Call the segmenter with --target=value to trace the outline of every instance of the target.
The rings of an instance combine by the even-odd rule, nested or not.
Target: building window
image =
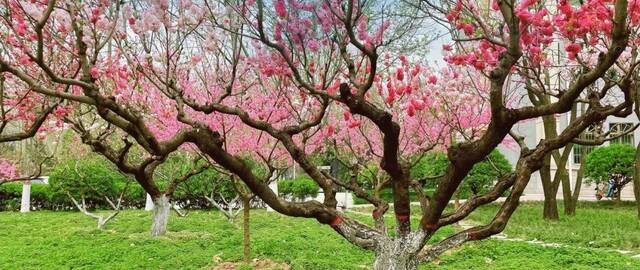
[[[573,160],[575,164],[581,164],[583,160],[589,152],[590,152],[596,147],[587,145],[581,145],[575,144],[573,148]],[[589,127],[588,129],[584,130],[582,134],[578,137],[581,139],[587,140],[591,140],[595,139],[594,133],[595,129],[594,127]]]
[[[633,123],[610,123],[610,135],[608,136],[614,137],[618,137],[609,142],[612,144],[628,144],[635,145],[634,132],[629,130],[633,129]],[[626,132],[628,133],[621,136],[620,135],[624,133]]]

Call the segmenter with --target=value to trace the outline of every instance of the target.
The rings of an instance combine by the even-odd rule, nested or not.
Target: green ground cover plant
[[[95,230],[93,221],[76,212],[60,212],[42,211],[23,214],[12,212],[0,212],[0,269],[212,269],[216,264],[214,258],[218,257],[225,261],[240,261],[242,257],[242,233],[241,224],[229,224],[221,214],[215,211],[191,211],[186,218],[171,217],[167,236],[154,239],[148,236],[148,229],[151,213],[138,210],[125,210],[102,231]],[[632,205],[615,206],[606,204],[581,204],[577,215],[572,221],[562,217],[558,224],[540,224],[541,203],[525,203],[508,226],[506,233],[514,236],[569,243],[562,247],[545,247],[529,243],[494,240],[487,240],[471,244],[442,256],[437,263],[422,265],[420,269],[626,269],[640,269],[640,259],[608,250],[608,248],[637,249],[639,242],[637,220],[626,220],[627,215],[633,216]],[[370,269],[373,254],[356,248],[330,230],[328,226],[319,224],[314,220],[288,217],[262,210],[252,210],[252,254],[254,258],[267,259],[287,264],[293,269]],[[612,226],[617,231],[595,245],[586,240],[592,232],[599,236]],[[487,217],[496,207],[490,206],[481,209],[473,218],[479,221]],[[433,241],[439,240],[451,231],[442,231]],[[590,223],[595,214],[602,217],[597,223]],[[355,217],[367,220],[367,216],[351,213]],[[583,227],[595,225],[599,228],[588,229]],[[564,234],[565,241],[558,240]],[[604,248],[588,248],[597,245]],[[544,231],[545,226],[554,228]],[[615,224],[626,224],[630,226],[619,226]]]

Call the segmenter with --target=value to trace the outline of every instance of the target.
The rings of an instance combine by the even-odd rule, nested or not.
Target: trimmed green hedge
[[[51,190],[50,185],[38,184],[31,184],[31,207],[38,209],[60,209],[73,206],[71,204],[66,202],[63,198]],[[0,186],[0,210],[15,211],[20,210],[21,196],[23,185],[20,183],[10,183]]]
[[[320,188],[317,183],[310,178],[305,176],[301,176],[292,180],[286,180],[278,182],[278,191],[280,195],[291,196],[292,198],[301,200],[307,197],[314,197],[318,195]]]
[[[113,164],[99,156],[90,156],[80,159],[61,162],[55,165],[49,172],[49,185],[43,184],[31,184],[31,206],[36,209],[57,210],[76,209],[66,193],[67,191],[78,200],[83,196],[88,207],[92,209],[110,209],[108,202],[104,199],[104,195],[115,201],[129,181],[129,185],[123,197],[122,207],[127,208],[143,208],[146,200],[146,193],[142,187],[129,176],[121,174]],[[201,209],[210,207],[209,203],[203,196],[209,194],[214,187],[213,180],[220,175],[213,170],[208,170],[182,183],[173,195],[172,201],[183,207]],[[0,184],[0,210],[14,211],[19,210],[20,206],[22,187],[21,183]],[[163,164],[167,167],[162,169],[164,175],[169,175],[168,171],[180,175],[188,170],[187,165],[193,164],[180,156],[169,160]],[[227,198],[235,195],[230,183],[223,188],[216,186]],[[166,186],[167,182],[164,178],[158,176],[158,184],[162,187]]]

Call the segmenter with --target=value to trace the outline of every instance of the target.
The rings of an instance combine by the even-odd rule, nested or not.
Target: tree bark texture
[[[151,231],[151,236],[154,237],[161,236],[165,235],[169,218],[170,211],[172,206],[169,199],[166,195],[161,195],[161,196],[153,199],[154,203],[153,216]]]

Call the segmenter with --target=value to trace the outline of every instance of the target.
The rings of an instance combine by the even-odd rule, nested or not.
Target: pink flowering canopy
[[[10,179],[15,178],[18,176],[18,170],[15,164],[12,162],[8,160],[4,159],[0,159],[0,182]]]
[[[282,214],[317,219],[360,247],[392,255],[376,257],[376,264],[384,269],[386,258],[407,259],[411,264],[431,260],[444,251],[468,241],[482,239],[503,230],[533,172],[539,170],[543,157],[571,142],[589,126],[610,116],[625,116],[631,112],[637,54],[640,2],[591,0],[579,5],[564,2],[494,0],[488,10],[475,1],[422,1],[416,5],[406,5],[401,1],[311,0],[240,1],[236,2],[175,0],[131,1],[97,1],[9,0],[1,8],[0,72],[2,76],[2,128],[9,122],[23,124],[25,131],[0,142],[32,136],[32,131],[67,126],[73,128],[92,149],[108,158],[123,171],[132,174],[150,195],[159,193],[148,174],[171,154],[179,150],[195,151],[241,179],[256,195]],[[396,236],[387,234],[384,216],[390,205],[348,179],[336,179],[320,170],[310,155],[337,149],[347,160],[379,164],[393,192]],[[488,193],[470,199],[460,208],[446,214],[446,206],[470,169],[510,136],[522,149],[515,172],[501,177]],[[325,198],[323,202],[290,202],[278,197],[266,184],[271,175],[256,175],[243,159],[247,156],[262,163],[272,174],[275,169],[296,164],[322,188]],[[531,149],[512,129],[517,123],[568,112],[578,102],[590,107],[556,138],[544,140]],[[461,231],[430,247],[425,244],[438,229],[464,219],[479,206],[493,201],[510,188],[511,192],[491,223]],[[431,151],[446,151],[450,162],[433,196],[424,195],[424,182],[410,178],[412,160]],[[444,66],[439,67],[421,57],[425,44],[411,42],[430,29],[421,17],[428,17],[448,28],[452,43],[443,46]],[[373,203],[375,228],[364,225],[337,211],[336,184]],[[422,212],[418,229],[412,231],[409,192],[412,188],[420,196]],[[410,253],[387,250],[393,245],[411,247]],[[404,10],[406,17],[388,10]]]

